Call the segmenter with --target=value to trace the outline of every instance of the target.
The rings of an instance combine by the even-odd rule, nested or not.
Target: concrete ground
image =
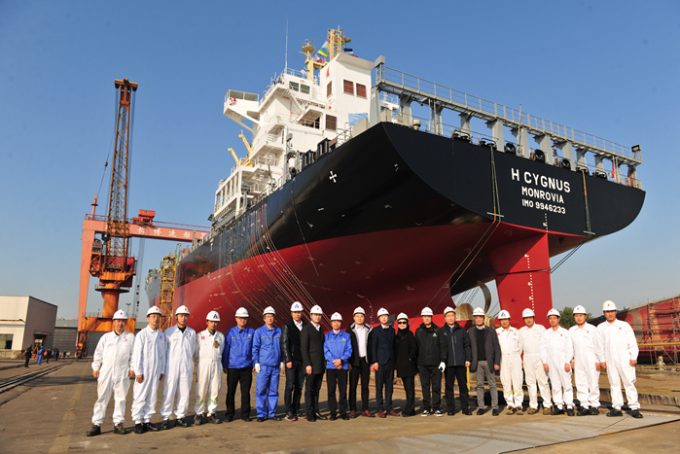
[[[124,436],[113,434],[110,419],[111,405],[100,437],[87,438],[83,434],[89,429],[92,408],[96,395],[96,387],[88,362],[67,363],[57,371],[0,395],[0,453],[117,452],[125,453],[161,450],[165,453],[225,449],[235,452],[344,452],[352,450],[383,452],[505,452],[537,447],[558,452],[580,448],[586,451],[619,452],[655,452],[668,449],[674,451],[680,441],[680,415],[643,409],[644,419],[636,420],[627,416],[622,418],[549,416],[537,415],[466,416],[459,413],[451,417],[395,417],[384,419],[361,417],[351,421],[281,422],[268,421],[263,423],[237,421],[215,425],[210,424],[141,435],[131,433]],[[395,386],[395,406],[403,406],[403,391]],[[219,397],[220,411],[224,410],[225,385]],[[321,409],[325,409],[326,388],[324,384],[321,395]],[[680,389],[680,383],[672,377],[669,388]],[[15,375],[25,371],[17,367]],[[131,392],[128,399],[128,419]]]

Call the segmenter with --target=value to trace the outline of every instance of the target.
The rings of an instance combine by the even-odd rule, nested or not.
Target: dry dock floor
[[[92,408],[96,395],[96,382],[91,376],[90,362],[60,362],[61,368],[26,384],[0,394],[0,453],[131,452],[199,452],[222,451],[243,453],[252,452],[320,452],[343,453],[352,451],[371,452],[464,452],[495,453],[535,448],[539,451],[550,452],[675,452],[680,441],[680,414],[666,411],[661,407],[643,409],[644,419],[637,420],[627,416],[622,418],[550,416],[536,415],[466,416],[459,413],[451,417],[395,417],[384,419],[360,417],[351,421],[285,422],[267,421],[263,423],[236,421],[217,425],[207,424],[199,427],[177,428],[156,433],[117,435],[112,433],[110,404],[102,435],[88,439],[84,434],[89,429]],[[1,370],[0,379],[26,372],[23,368]],[[397,407],[404,406],[403,391],[395,386],[395,403]],[[219,410],[223,413],[226,388],[223,380]],[[325,412],[326,389],[324,384],[321,394],[321,409]],[[126,426],[131,427],[129,419],[130,391]]]

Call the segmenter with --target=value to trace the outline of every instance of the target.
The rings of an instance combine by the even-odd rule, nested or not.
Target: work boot
[[[515,410],[515,414],[518,415],[523,415],[524,411],[523,413],[523,408],[521,407],[517,407]]]
[[[262,417],[257,417],[256,421],[258,422],[262,422],[266,421],[266,418]]]
[[[86,436],[90,437],[100,435],[101,433],[101,429],[99,425],[93,425],[91,429],[86,433]]]
[[[316,418],[314,414],[312,413],[310,413],[307,417],[307,421],[310,422],[316,422]]]
[[[144,427],[145,426],[141,423],[135,423],[134,429],[134,433],[138,434],[142,434],[145,432]]]
[[[364,417],[375,417],[375,415],[374,414],[369,411],[371,410],[365,409],[362,413],[361,415]]]
[[[117,434],[126,434],[127,432],[122,423],[119,423],[114,425],[114,429],[113,432]]]
[[[202,414],[196,414],[194,418],[194,424],[196,425],[200,425],[204,424],[204,419]]]
[[[170,420],[164,420],[160,425],[160,429],[163,430],[168,430],[172,428],[173,427],[171,424]]]
[[[576,414],[578,415],[576,416],[586,416],[591,414],[589,408],[581,407],[579,407]]]
[[[508,407],[506,414],[510,415],[514,415],[516,412],[515,408],[513,407]]]
[[[574,410],[572,407],[568,407],[570,408],[567,408],[566,412],[568,416],[573,416],[575,415]]]
[[[527,412],[530,415],[536,414],[538,411],[539,410],[531,407],[530,407]]]
[[[467,408],[463,410],[463,414],[466,415],[472,415],[472,412],[470,408]]]
[[[189,427],[189,422],[185,419],[187,418],[178,418],[176,421],[176,425],[178,425],[182,427]]]
[[[636,409],[631,411],[630,416],[634,418],[639,419],[643,418],[643,415],[641,414],[639,409]]]
[[[500,415],[501,411],[500,408],[494,408],[492,411],[492,416],[496,416]]]
[[[482,415],[486,413],[487,409],[488,408],[483,407],[479,407],[477,410],[476,414],[481,416]]]
[[[284,419],[280,416],[276,415],[274,416],[269,418],[270,420],[275,421],[281,421]]]
[[[554,407],[552,413],[552,415],[563,415],[564,413],[564,409],[556,407]]]
[[[157,425],[156,425],[149,422],[143,424],[146,431],[158,431],[162,429]]]
[[[622,417],[623,415],[622,411],[614,408],[611,408],[606,414],[606,416],[611,417]]]
[[[598,408],[593,407],[589,409],[589,415],[593,415],[595,416],[599,415],[599,408]]]
[[[552,413],[552,409],[549,407],[543,407],[542,413],[544,414],[542,415],[551,415]]]
[[[222,422],[222,420],[215,415],[217,414],[212,413],[210,414],[209,414],[207,418],[208,422],[215,424],[221,424]]]

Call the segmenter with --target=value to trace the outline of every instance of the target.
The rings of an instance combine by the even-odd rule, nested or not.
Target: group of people
[[[29,367],[29,363],[32,358],[36,358],[36,364],[41,365],[44,360],[45,363],[49,363],[49,361],[53,356],[58,362],[60,353],[58,348],[50,349],[42,345],[38,346],[30,346],[25,348],[23,352],[24,360],[24,367],[27,368]]]
[[[324,334],[321,324],[323,310],[317,304],[310,309],[308,322],[303,320],[303,305],[296,301],[290,307],[291,319],[281,328],[276,325],[276,311],[271,306],[263,309],[263,325],[256,329],[248,326],[249,312],[241,306],[235,313],[236,325],[223,334],[217,330],[220,314],[211,310],[206,317],[206,329],[197,334],[188,324],[190,312],[185,305],[175,309],[176,324],[161,332],[161,310],[154,305],[147,312],[148,325],[135,336],[124,330],[128,316],[122,309],[113,316],[113,330],[101,337],[95,351],[92,366],[98,393],[88,436],[99,435],[111,395],[114,399],[114,433],[125,434],[124,415],[130,379],[134,379],[132,410],[135,434],[190,425],[189,400],[197,358],[194,424],[223,423],[216,413],[223,372],[227,375],[226,421],[236,418],[235,393],[240,386],[241,403],[238,417],[250,422],[250,392],[255,371],[256,419],[259,423],[269,419],[293,421],[305,416],[308,421],[415,415],[415,375],[419,374],[422,391],[421,416],[442,416],[441,385],[443,376],[447,415],[455,415],[454,384],[458,382],[461,412],[472,416],[467,379],[469,371],[476,374],[478,416],[488,412],[484,388],[489,387],[491,415],[500,415],[495,373],[499,372],[508,414],[523,415],[523,381],[527,386],[529,397],[528,414],[539,412],[538,394],[540,390],[544,414],[599,415],[599,371],[607,370],[613,404],[606,416],[622,416],[623,386],[632,417],[641,418],[635,385],[635,370],[638,348],[631,325],[617,319],[616,304],[607,300],[602,307],[606,320],[597,327],[588,324],[584,306],[574,308],[575,325],[567,331],[560,326],[560,313],[552,308],[548,313],[549,328],[536,324],[534,310],[527,308],[521,313],[525,325],[520,330],[510,326],[511,315],[506,309],[499,312],[500,328],[487,327],[484,309],[473,310],[473,325],[467,330],[456,321],[456,311],[450,306],[443,311],[445,324],[440,328],[433,323],[433,311],[427,307],[421,311],[422,322],[413,334],[406,313],[396,315],[397,328],[395,332],[389,311],[381,307],[377,313],[379,324],[373,327],[366,323],[366,311],[359,306],[354,310],[352,323],[344,330],[342,315],[336,312],[330,316],[331,330]],[[395,372],[404,385],[406,404],[401,412],[394,410],[392,399]],[[319,399],[324,374],[326,378],[329,416],[320,414]],[[285,375],[283,419],[276,412],[279,399],[279,381],[282,370]],[[376,413],[369,409],[369,382],[371,371],[375,377]],[[161,424],[151,424],[160,386],[162,390]],[[572,371],[580,405],[575,409],[572,386]],[[301,396],[304,387],[306,411],[301,412]],[[359,382],[361,410],[357,406]]]

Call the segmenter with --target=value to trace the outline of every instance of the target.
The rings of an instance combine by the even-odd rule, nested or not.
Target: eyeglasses
[[[407,325],[408,323],[403,321],[399,321],[398,324],[399,325]]]

